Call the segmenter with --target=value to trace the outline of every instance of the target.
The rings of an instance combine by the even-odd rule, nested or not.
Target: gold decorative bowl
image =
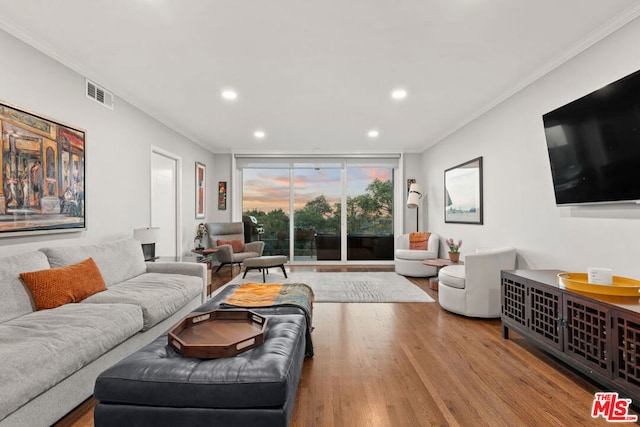
[[[612,285],[594,284],[588,282],[588,277],[587,273],[575,273],[562,273],[558,274],[558,282],[561,287],[566,289],[598,294],[622,296],[640,296],[640,281],[633,279],[617,276],[612,276]]]

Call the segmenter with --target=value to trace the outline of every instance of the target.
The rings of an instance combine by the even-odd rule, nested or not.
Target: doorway
[[[151,216],[150,220],[151,226],[159,228],[158,237],[156,244],[156,256],[171,257],[179,257],[181,253],[181,211],[180,207],[181,193],[181,157],[157,147],[152,147],[151,154]]]

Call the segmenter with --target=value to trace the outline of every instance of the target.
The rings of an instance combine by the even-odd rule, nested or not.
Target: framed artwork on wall
[[[445,170],[444,176],[445,204],[445,223],[454,223],[483,224],[483,170],[482,157],[477,158]]]
[[[74,232],[86,230],[86,200],[85,187],[86,165],[85,157],[86,149],[86,131],[81,129],[0,101],[0,123],[1,137],[0,164],[2,168],[0,175],[0,237],[9,237],[21,235],[49,233]]]
[[[200,162],[196,162],[195,173],[195,178],[196,182],[195,189],[196,193],[195,195],[196,199],[196,203],[195,207],[196,211],[195,218],[198,219],[204,219],[206,214],[206,165]]]
[[[227,194],[227,182],[220,181],[219,183],[218,192],[218,209],[221,210],[226,210]]]

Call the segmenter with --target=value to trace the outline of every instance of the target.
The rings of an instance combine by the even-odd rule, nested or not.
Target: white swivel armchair
[[[428,266],[421,263],[423,259],[438,258],[439,246],[439,239],[438,235],[431,233],[428,240],[427,246],[428,250],[423,250],[409,249],[409,234],[405,234],[401,235],[396,238],[395,255],[395,269],[396,273],[406,276],[415,277],[429,277],[437,275],[437,267]]]
[[[442,268],[438,274],[439,282],[438,298],[440,306],[449,311],[466,316],[487,318],[500,317],[501,311],[501,284],[500,271],[504,269],[514,269],[516,261],[516,249],[511,247],[477,250],[476,253],[467,255],[464,260],[465,265],[453,265]]]

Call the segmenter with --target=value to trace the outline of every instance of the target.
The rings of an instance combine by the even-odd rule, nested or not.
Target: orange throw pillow
[[[430,236],[431,232],[411,232],[409,236],[409,249],[414,250],[428,250],[428,240]]]
[[[234,240],[218,240],[217,243],[218,246],[227,244],[232,246],[233,253],[237,253],[244,252],[245,250],[245,246],[241,239],[236,239]]]
[[[92,258],[88,259],[77,264],[32,272],[21,273],[20,277],[33,295],[36,304],[39,310],[54,308],[69,303],[76,303],[96,293],[107,289],[103,278],[97,266]]]

